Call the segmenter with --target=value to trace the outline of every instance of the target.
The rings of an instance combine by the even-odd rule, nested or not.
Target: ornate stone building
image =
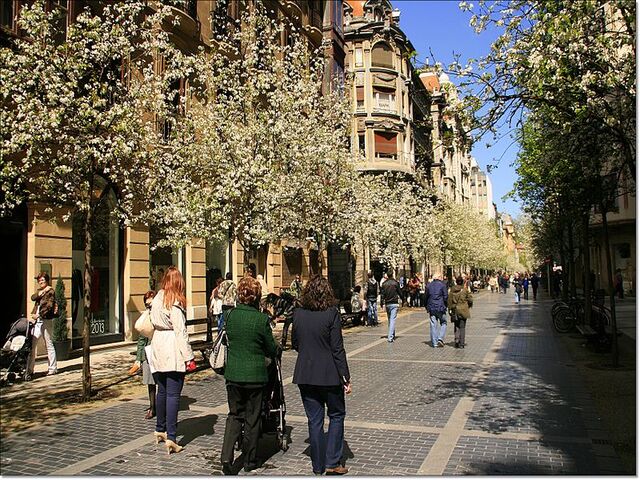
[[[345,8],[345,38],[347,46],[346,68],[353,79],[354,117],[352,135],[352,145],[358,157],[360,169],[370,171],[394,171],[414,173],[416,164],[414,144],[412,105],[410,90],[413,68],[409,60],[414,48],[399,27],[400,11],[394,9],[388,0],[349,1]]]

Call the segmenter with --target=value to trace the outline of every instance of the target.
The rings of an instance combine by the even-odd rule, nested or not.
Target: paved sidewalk
[[[454,350],[452,324],[448,328],[446,348],[431,348],[425,311],[417,308],[397,319],[397,341],[387,344],[385,327],[361,329],[344,336],[355,391],[347,399],[345,462],[354,475],[559,474],[636,474],[624,472],[575,368],[548,319],[549,302],[513,304],[512,295],[478,294],[467,331],[468,347]],[[220,475],[219,457],[227,410],[224,380],[212,373],[203,380],[187,382],[183,393],[178,440],[186,450],[170,456],[152,441],[154,422],[142,419],[148,401],[143,397],[111,405],[17,433],[2,436],[0,463],[3,475]],[[283,358],[288,421],[292,443],[287,453],[277,451],[273,438],[264,437],[259,452],[266,461],[259,475],[307,475],[311,473],[306,420],[296,385],[290,384],[296,352],[285,352]]]

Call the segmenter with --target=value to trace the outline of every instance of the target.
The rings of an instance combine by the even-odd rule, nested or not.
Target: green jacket
[[[470,309],[474,303],[471,294],[466,289],[456,284],[449,293],[448,300],[448,308],[451,310],[455,308],[457,315],[467,319],[471,318],[471,314]]]
[[[239,304],[234,309],[230,310],[225,320],[228,343],[228,356],[224,375],[226,380],[234,382],[259,383],[267,383],[268,379],[267,368],[265,362],[265,357],[273,358],[276,354],[276,346],[270,326],[268,316],[260,312],[253,307],[243,304]]]

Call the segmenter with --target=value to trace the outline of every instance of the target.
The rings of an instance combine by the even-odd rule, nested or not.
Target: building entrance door
[[[3,273],[0,277],[0,288],[3,293],[3,317],[0,321],[0,337],[3,341],[9,330],[10,325],[19,318],[28,314],[26,300],[26,259],[27,211],[26,207],[19,207],[11,217],[0,219],[0,242],[12,255],[6,255],[3,261]]]

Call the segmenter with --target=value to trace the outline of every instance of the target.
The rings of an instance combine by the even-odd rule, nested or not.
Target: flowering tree
[[[417,258],[434,249],[435,231],[432,221],[432,189],[424,187],[420,178],[409,178],[389,172],[379,174],[371,173],[361,173],[354,188],[355,201],[348,224],[347,235],[354,247],[353,251],[357,254],[363,255],[367,246],[370,250],[370,254],[394,268],[411,255]]]
[[[636,4],[623,0],[603,2],[592,0],[579,1],[510,0],[493,2],[480,1],[476,6],[468,2],[461,2],[461,8],[474,12],[470,24],[478,33],[492,26],[500,32],[488,55],[465,66],[455,62],[450,69],[463,79],[462,86],[471,88],[465,102],[477,113],[478,126],[481,130],[494,129],[500,122],[521,118],[525,111],[546,108],[558,122],[569,124],[577,117],[587,116],[597,123],[617,152],[617,163],[635,179],[636,117],[635,111],[636,83]]]
[[[148,11],[144,1],[106,4],[98,16],[87,9],[69,27],[66,41],[57,41],[55,12],[45,13],[43,0],[22,8],[19,22],[26,35],[24,39],[16,39],[12,47],[0,49],[0,78],[2,151],[0,169],[0,212],[4,214],[25,201],[41,203],[53,217],[60,216],[66,221],[73,215],[80,215],[85,247],[83,350],[83,398],[89,400],[91,393],[91,378],[89,357],[90,327],[92,236],[97,210],[111,192],[116,192],[116,214],[125,222],[132,221],[145,205],[146,181],[152,182],[159,170],[155,168],[165,157],[155,158],[153,148],[159,134],[155,120],[167,116],[165,100],[173,73],[169,64],[161,75],[150,60],[163,53],[177,59],[181,55],[172,49],[166,34],[156,28],[166,17],[166,10]]]
[[[186,242],[194,237],[238,240],[245,252],[245,262],[250,248],[288,238],[303,239],[311,235],[329,240],[341,238],[350,208],[355,173],[347,145],[350,106],[339,90],[322,95],[322,76],[324,61],[317,52],[310,52],[308,43],[294,27],[269,18],[258,3],[255,10],[249,11],[227,35],[220,37],[217,48],[210,52],[202,51],[196,58],[189,73],[190,93],[185,100],[185,109],[169,140],[169,150],[175,153],[175,162],[164,172],[166,180],[157,184],[158,194],[150,197],[162,200],[153,211],[164,208],[164,228],[174,242]],[[282,35],[287,35],[288,42],[281,44]]]
[[[434,223],[438,226],[437,235],[438,253],[433,257],[439,259],[443,264],[454,265],[465,265],[488,269],[496,269],[502,267],[506,264],[503,245],[497,234],[495,222],[488,220],[470,207],[453,202],[447,199],[440,199],[434,211]]]

